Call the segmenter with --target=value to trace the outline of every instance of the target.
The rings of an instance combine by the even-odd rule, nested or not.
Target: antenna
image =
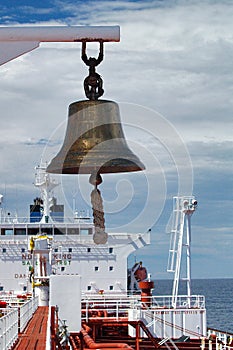
[[[46,223],[50,220],[52,220],[50,214],[50,210],[51,192],[55,187],[59,185],[59,183],[54,180],[51,179],[49,174],[46,171],[46,166],[41,165],[36,167],[35,181],[34,185],[40,189],[41,195],[43,202],[43,216],[41,220],[41,222]]]

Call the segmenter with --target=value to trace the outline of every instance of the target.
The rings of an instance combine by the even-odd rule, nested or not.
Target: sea
[[[191,295],[204,295],[206,304],[207,316],[207,325],[208,327],[233,334],[233,279],[193,279],[192,284]],[[153,294],[156,295],[171,295],[173,280],[157,280],[153,282],[155,283]],[[180,282],[179,289],[179,295],[186,294],[186,287],[184,282]]]

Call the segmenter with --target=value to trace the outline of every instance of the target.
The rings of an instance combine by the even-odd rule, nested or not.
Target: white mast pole
[[[187,213],[186,214],[186,246],[187,252],[186,256],[187,262],[187,287],[188,305],[190,308],[191,304],[190,306],[191,299],[191,248],[190,250],[191,244],[191,215],[193,214]]]
[[[172,293],[172,305],[174,308],[176,307],[179,288],[179,281],[182,279],[186,281],[187,293],[187,303],[189,308],[191,305],[191,217],[197,206],[197,202],[193,196],[186,196],[182,197],[174,197],[173,217],[174,226],[172,230],[171,245],[169,251],[168,272],[174,272],[173,288]],[[183,247],[185,247],[186,259],[186,275],[184,279],[180,277],[181,272],[182,254]],[[186,239],[184,237],[186,231]]]

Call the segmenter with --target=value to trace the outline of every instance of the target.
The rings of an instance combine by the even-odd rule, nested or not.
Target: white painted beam
[[[120,41],[120,26],[70,26],[72,27],[64,26],[51,26],[33,27],[29,26],[27,27],[0,27],[0,65],[1,65],[13,59],[33,50],[39,46],[41,42],[81,42],[85,41],[90,42],[97,42],[101,41],[106,42],[116,42]]]
[[[116,42],[120,40],[120,30],[119,26],[55,26],[51,26],[33,27],[27,26],[29,27],[0,27],[0,41],[18,41],[59,42],[70,42],[93,41]]]

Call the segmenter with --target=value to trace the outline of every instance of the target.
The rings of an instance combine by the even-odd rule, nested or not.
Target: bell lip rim
[[[124,173],[128,173],[142,171],[146,170],[145,166],[143,164],[140,166],[132,166],[127,168],[131,170],[128,170],[123,167],[118,167],[117,171],[112,169],[110,168],[112,167],[89,167],[85,166],[81,167],[73,167],[49,169],[49,165],[46,169],[46,172],[53,174],[58,174],[63,175],[61,174],[74,175],[88,175],[96,173],[101,174],[105,174]]]

